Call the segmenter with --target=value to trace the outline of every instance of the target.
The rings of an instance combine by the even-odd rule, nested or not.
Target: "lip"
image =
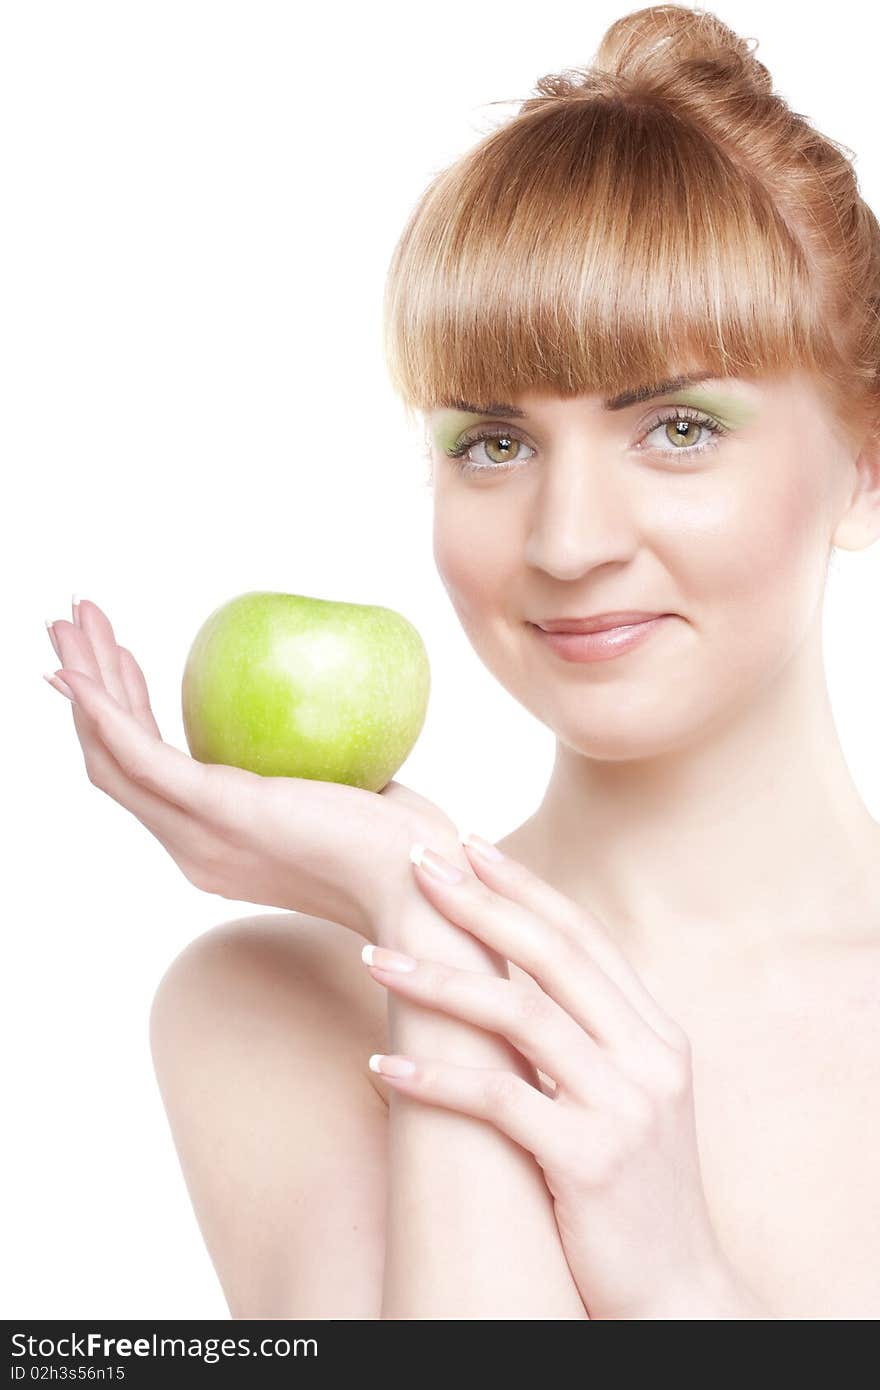
[[[544,631],[586,633],[634,624],[667,615],[655,611],[633,610],[618,610],[584,617],[563,617],[555,619],[549,619],[537,624]]]
[[[608,660],[623,654],[648,639],[651,634],[657,632],[673,614],[658,614],[642,620],[587,632],[561,631],[550,632],[535,624],[529,624],[540,641],[549,646],[557,655],[570,662],[586,662]]]

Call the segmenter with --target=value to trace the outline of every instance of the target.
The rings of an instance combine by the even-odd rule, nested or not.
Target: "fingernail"
[[[79,599],[78,595],[74,593],[72,596],[72,611],[74,624],[80,627],[79,607],[78,609]]]
[[[368,943],[362,948],[361,958],[366,965],[375,967],[384,970],[399,972],[410,972],[416,968],[417,962],[415,958],[405,953],[385,948],[377,947],[372,943]]]
[[[75,697],[73,692],[67,683],[54,673],[43,673],[43,678],[62,694],[75,703]]]
[[[369,1068],[377,1073],[393,1077],[403,1077],[412,1075],[416,1069],[416,1065],[411,1059],[397,1055],[373,1054],[369,1059]]]
[[[502,861],[505,856],[496,846],[487,840],[471,832],[460,832],[460,840],[463,845],[482,857],[495,862]]]
[[[63,660],[54,632],[53,622],[47,618],[44,620],[49,636],[50,640],[57,655]]]
[[[454,883],[461,881],[464,876],[462,871],[434,852],[428,849],[421,842],[415,842],[410,849],[410,858],[414,865],[421,868],[439,881]]]

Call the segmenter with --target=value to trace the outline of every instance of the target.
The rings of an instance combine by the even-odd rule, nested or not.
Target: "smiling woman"
[[[540,1158],[569,1265],[590,1316],[866,1316],[880,1308],[880,1220],[871,1196],[880,1125],[871,1064],[880,1046],[880,829],[861,800],[841,753],[822,672],[822,597],[833,547],[864,548],[880,533],[880,226],[859,192],[849,153],[789,108],[749,43],[706,12],[662,4],[623,16],[607,30],[592,66],[543,77],[515,114],[433,180],[413,210],[388,266],[384,327],[389,374],[408,414],[423,413],[429,433],[436,566],[474,651],[500,684],[557,736],[555,767],[538,810],[502,842],[536,909],[541,898],[525,867],[589,914],[572,928],[579,950],[556,937],[552,909],[525,954],[509,954],[512,978],[542,987],[503,1032],[558,1082],[552,1103],[510,1092],[501,1116],[440,1066],[436,1045],[391,1084],[429,1102],[487,1115]],[[688,1038],[693,1070],[646,1109],[641,1158],[620,1156],[598,1204],[587,1173],[627,1104],[608,1093],[577,1120],[576,1092],[602,1076],[583,1055],[573,1016],[595,1040],[600,990],[574,984],[597,919]],[[400,1309],[404,1279],[425,1249],[405,1224],[416,1194],[445,1183],[418,1142],[419,1113],[393,1108],[387,1287]],[[422,974],[440,1009],[459,999],[458,1017],[504,1018],[504,990],[468,984],[428,961]],[[473,1178],[469,1221],[488,1227],[489,1158],[470,1163],[467,1133],[450,1134],[443,1159],[458,1154]],[[642,1205],[675,1171],[692,1204],[661,1232]],[[652,1272],[656,1298],[629,1298],[657,1250],[703,1249],[707,1228],[712,1254],[683,1274],[662,1259]],[[644,1086],[656,1067],[633,1039],[618,1072]],[[511,1306],[518,1290],[503,1220],[486,1237],[504,1267]],[[545,1252],[540,1213],[521,1207],[520,1247]],[[420,975],[414,964],[380,980],[415,999]],[[684,1138],[692,1083],[700,1161]],[[498,1192],[512,1183],[501,1148],[492,1161]],[[853,1005],[866,979],[874,1022]],[[556,1167],[552,1136],[577,1147]],[[448,1220],[438,1198],[420,1225]],[[419,1151],[424,1170],[415,1177],[403,1156]],[[483,904],[502,936],[503,912]]]
[[[199,815],[222,808],[221,835],[200,829],[194,843],[235,897],[332,915],[226,924],[173,962],[156,996],[152,1033],[157,1072],[200,1222],[236,1315],[425,1319],[855,1318],[880,1310],[877,1062],[880,1026],[880,830],[855,787],[836,732],[823,671],[822,600],[832,547],[866,548],[880,532],[880,226],[860,196],[848,154],[788,107],[748,44],[710,13],[663,4],[624,15],[604,35],[593,66],[543,78],[515,115],[433,180],[411,215],[389,264],[384,326],[390,376],[407,412],[423,411],[431,431],[436,566],[474,651],[500,685],[556,736],[554,767],[539,806],[497,846],[457,841],[445,815],[398,785],[347,809],[331,786],[312,805],[280,778],[275,797],[248,782],[246,799],[198,779]],[[111,629],[88,604],[83,631],[62,626],[75,694],[110,737],[129,725],[79,671],[88,640],[114,653]],[[149,736],[96,763],[108,785],[155,760]],[[118,680],[147,711],[143,679],[126,655]],[[174,840],[190,820],[158,804]]]

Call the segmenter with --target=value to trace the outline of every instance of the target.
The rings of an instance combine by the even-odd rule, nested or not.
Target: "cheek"
[[[492,520],[472,500],[466,505],[456,505],[454,498],[435,495],[433,523],[433,552],[435,565],[460,619],[466,627],[470,620],[477,621],[483,611],[489,609],[497,612],[503,607],[504,597],[511,594],[517,568],[516,547],[510,528],[500,522],[497,513]]]
[[[809,626],[824,587],[828,551],[826,509],[820,474],[807,457],[791,458],[775,452],[760,459],[750,458],[720,488],[713,488],[704,500],[683,504],[667,532],[665,551],[677,576],[683,603],[691,602],[693,620],[708,636],[721,629],[727,638],[755,652],[761,632],[796,643]]]

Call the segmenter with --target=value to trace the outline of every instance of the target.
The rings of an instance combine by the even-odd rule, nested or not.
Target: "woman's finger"
[[[370,1068],[393,1084],[394,1089],[419,1100],[486,1120],[534,1155],[544,1168],[559,1161],[565,1147],[562,1142],[565,1125],[561,1106],[514,1073],[494,1068],[473,1068],[447,1063],[438,1059],[407,1058],[396,1055],[373,1054],[369,1060]],[[401,1067],[408,1065],[412,1070],[402,1074]]]
[[[118,648],[111,622],[97,605],[86,599],[78,601],[79,632],[84,634],[91,646],[100,676],[107,691],[123,708],[127,708],[128,699],[120,668]]]
[[[599,1042],[623,1053],[658,1041],[657,1035],[623,991],[594,961],[576,933],[571,932],[569,919],[538,914],[488,887],[480,878],[446,866],[459,875],[454,881],[436,877],[431,868],[448,862],[422,845],[414,845],[411,854],[419,886],[433,904],[451,921],[473,934],[488,947],[526,971],[575,1022]]]
[[[187,812],[211,819],[216,808],[216,794],[211,776],[211,765],[201,763],[167,744],[143,727],[133,715],[110,696],[100,681],[82,671],[65,667],[58,673],[73,691],[77,707],[83,709],[92,721],[101,741],[125,776],[144,788],[175,804]],[[85,756],[101,757],[94,749],[90,750],[84,745]]]
[[[126,775],[98,736],[94,733],[82,744],[89,780],[137,818],[159,841],[190,878],[192,865],[202,865],[208,853],[215,857],[217,852],[213,837],[187,812],[164,797],[146,789]]]
[[[519,861],[505,855],[493,845],[477,836],[461,836],[462,843],[473,870],[488,888],[541,917],[555,922],[581,943],[595,962],[614,982],[659,1036],[672,1043],[677,1037],[677,1027],[664,1012],[633,967],[609,936],[605,927],[593,913],[553,887]],[[487,857],[480,847],[486,845],[501,858]]]
[[[93,679],[103,685],[103,678],[91,643],[85,632],[70,620],[58,619],[53,624],[53,630],[61,655],[62,664],[71,669],[83,671]]]
[[[609,1101],[613,1087],[621,1081],[601,1047],[554,1001],[541,991],[529,991],[505,978],[473,972],[411,957],[370,944],[364,946],[361,957],[375,980],[409,999],[502,1036],[512,1043],[536,1068],[553,1077],[568,1095],[582,1103],[599,1106]]]
[[[54,633],[53,623],[47,618],[45,622],[50,641],[57,656],[63,665],[63,659],[57,638]]]
[[[131,712],[147,733],[157,738],[161,738],[159,727],[152,711],[148,689],[142,670],[131,652],[127,648],[119,647],[119,661],[121,674]]]
[[[162,845],[190,880],[201,886],[209,881],[211,861],[218,857],[216,837],[196,820],[190,810],[182,808],[161,791],[150,789],[125,771],[102,739],[96,720],[81,695],[73,704],[75,722],[90,781],[138,819]],[[106,685],[114,686],[118,677],[121,696],[117,703],[120,710],[135,719],[148,737],[161,747],[161,735],[151,709],[145,678],[132,653],[116,644],[111,625],[97,606],[86,600],[73,605],[74,622],[60,621],[48,626],[51,643],[64,662],[66,652],[68,666],[86,674],[112,700]],[[77,680],[66,682],[72,690]],[[84,609],[84,619],[79,618],[81,605]],[[96,648],[103,654],[99,661]]]
[[[140,789],[128,780],[116,761],[102,744],[94,721],[79,702],[73,705],[75,723],[91,780],[134,814],[167,846],[168,839],[180,833],[182,817],[179,812],[170,817],[164,809],[168,804],[164,799]],[[68,652],[68,667],[86,670],[99,683],[103,680],[88,633],[77,624],[58,619],[55,624],[46,623],[52,645],[64,664],[64,652]],[[146,683],[140,667],[127,649],[118,648],[118,662],[125,695],[121,707],[130,711],[151,737],[162,738],[151,709]],[[78,612],[79,605],[74,605],[74,613]]]
[[[146,731],[156,737],[162,736],[152,711],[147,684],[142,670],[130,650],[117,644],[115,661],[118,668],[123,697],[118,699],[118,703],[131,712]],[[87,629],[76,622],[67,624],[68,630],[74,633],[82,632],[82,639],[67,637],[63,649],[59,638],[63,638],[62,619],[51,625],[47,619],[46,624],[53,647],[63,666],[65,665],[65,649],[69,654],[68,667],[84,670],[108,687],[95,651],[95,645]],[[95,610],[99,624],[103,618],[108,629],[112,631],[101,610],[89,601],[81,601],[89,603],[89,607]],[[80,604],[74,604],[74,613],[78,615]]]
[[[89,639],[76,623],[59,618],[53,625],[54,644],[60,652],[61,668],[83,671],[103,687],[103,680]],[[75,727],[88,767],[90,760],[90,753],[97,738],[97,733],[91,716],[82,705],[74,702],[72,708]]]

